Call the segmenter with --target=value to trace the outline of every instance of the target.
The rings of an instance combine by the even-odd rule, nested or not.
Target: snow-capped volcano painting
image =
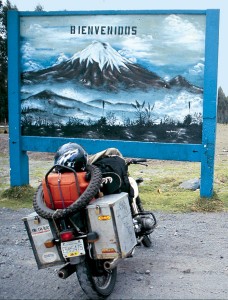
[[[22,130],[24,135],[66,136],[87,138],[132,140],[160,142],[197,143],[201,141],[204,63],[205,17],[200,15],[182,15],[78,15],[63,17],[21,17],[21,96]]]

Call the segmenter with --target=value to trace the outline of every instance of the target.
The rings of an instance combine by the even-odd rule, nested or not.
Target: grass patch
[[[216,193],[215,192],[212,198],[200,198],[197,200],[195,202],[191,208],[192,211],[203,212],[216,212],[223,211],[224,209],[224,203],[221,201]]]
[[[179,186],[183,181],[200,177],[200,164],[187,162],[182,164],[170,162],[165,162],[164,164],[156,165],[156,162],[152,162],[148,168],[142,169],[138,166],[131,170],[132,177],[142,176],[144,180],[143,184],[139,187],[140,192],[140,196],[144,205],[145,209],[154,211],[179,212],[205,212],[228,211],[228,187],[227,164],[221,163],[217,163],[215,170],[214,190],[214,194],[212,198],[200,198],[200,190],[193,191],[180,188]]]
[[[140,188],[140,196],[142,200],[144,206],[146,210],[152,210],[171,212],[190,212],[193,204],[199,196],[199,191],[195,191],[179,190],[171,189],[166,187],[165,190],[158,189],[155,191],[149,191],[149,189]]]
[[[212,198],[204,198],[200,197],[200,191],[180,190],[173,190],[162,192],[159,190],[155,192],[151,192],[147,189],[141,188],[140,191],[140,195],[144,206],[146,210],[158,211],[175,212],[213,212],[226,211],[228,208],[228,201],[224,203],[215,192]]]
[[[0,207],[5,207],[14,209],[25,208],[32,208],[32,202],[34,194],[36,189],[32,187],[29,185],[23,185],[25,186],[20,186],[12,187],[8,189],[1,193],[0,198]]]

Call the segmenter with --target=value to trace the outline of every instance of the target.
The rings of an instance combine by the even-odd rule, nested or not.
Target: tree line
[[[11,4],[10,0],[5,1],[4,5],[2,0],[0,0],[0,123],[8,123],[8,77],[7,79],[8,73],[8,65],[7,44],[7,12],[10,10],[18,10],[16,6]],[[39,4],[34,8],[34,11],[43,11],[43,7]]]
[[[221,87],[219,87],[218,92],[218,98],[217,115],[217,122],[219,123],[228,124],[228,97],[226,97]]]
[[[9,0],[7,0],[4,5],[2,0],[0,0],[0,123],[8,123],[8,102],[7,79],[8,67],[7,44],[7,10],[18,10],[16,6],[11,4]],[[221,87],[219,87],[218,92],[217,123],[228,123],[228,98],[224,93]],[[34,11],[44,11],[43,7],[39,4],[34,8]],[[154,107],[147,107],[147,116],[149,116]],[[138,107],[139,110],[138,113],[140,117],[140,107]]]

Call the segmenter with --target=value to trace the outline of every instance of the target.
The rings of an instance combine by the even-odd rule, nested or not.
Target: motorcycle
[[[87,185],[82,192],[79,191],[77,200],[68,205],[55,207],[52,203],[44,200],[45,196],[49,196],[49,200],[53,200],[52,188],[47,178],[54,172],[57,181],[58,189],[66,174],[69,178],[69,173],[75,179],[80,191],[79,173],[73,172],[71,168],[65,167],[66,173],[55,172],[59,166],[55,164],[45,177],[43,183],[38,187],[33,200],[34,212],[23,219],[32,246],[38,269],[64,264],[58,271],[58,278],[65,279],[75,273],[82,289],[89,298],[95,299],[108,297],[114,289],[117,277],[117,267],[121,260],[132,256],[137,246],[143,245],[147,247],[151,247],[151,234],[156,226],[156,218],[152,212],[144,210],[139,195],[138,185],[144,180],[140,178],[135,180],[129,176],[129,180],[135,195],[130,199],[128,193],[124,192],[100,194],[104,187],[110,192],[114,186],[118,185],[119,176],[114,173],[102,174],[99,168],[94,165],[87,165],[85,174]],[[126,163],[127,167],[133,164],[141,164],[146,166],[146,159],[127,159]],[[60,191],[60,202],[64,192],[63,187]]]

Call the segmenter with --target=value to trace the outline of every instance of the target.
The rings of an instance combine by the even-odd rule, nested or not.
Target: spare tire
[[[33,203],[34,210],[38,213],[37,214],[46,219],[57,219],[65,217],[85,208],[98,192],[102,181],[102,177],[100,169],[97,167],[92,165],[88,165],[86,169],[88,171],[91,173],[91,178],[89,184],[84,192],[78,199],[65,209],[61,209],[53,210],[47,207],[44,201],[44,197],[43,192],[42,185],[39,186],[34,196]]]

